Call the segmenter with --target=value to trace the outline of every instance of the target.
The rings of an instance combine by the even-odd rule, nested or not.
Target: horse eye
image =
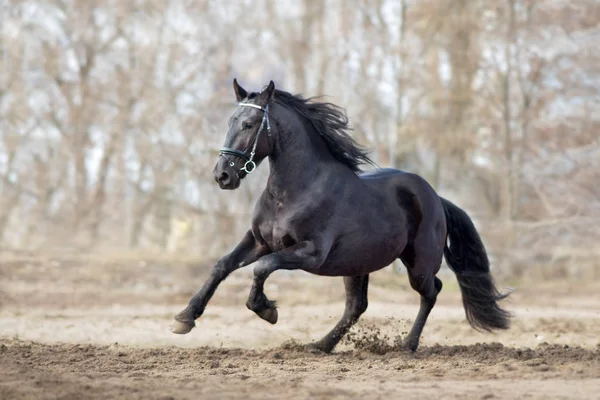
[[[247,130],[252,129],[253,125],[253,124],[245,122],[242,125],[243,129]]]

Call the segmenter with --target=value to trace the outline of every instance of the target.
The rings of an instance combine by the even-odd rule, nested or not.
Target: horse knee
[[[359,314],[362,314],[367,310],[368,306],[368,302],[365,298],[365,300],[360,302],[359,303],[357,306],[357,310]]]
[[[434,284],[438,294],[441,292],[443,285],[442,281],[439,278],[435,277],[434,280]]]
[[[232,271],[232,268],[227,264],[223,262],[218,262],[212,269],[211,271],[211,275],[215,278],[220,281],[225,279]]]
[[[253,272],[254,276],[254,278],[263,281],[267,278],[271,271],[268,265],[260,264],[255,267]]]
[[[361,315],[367,310],[368,306],[368,299],[366,298],[360,298],[355,300],[352,304],[351,310],[352,314],[356,315],[357,317]]]
[[[441,289],[442,283],[438,278],[432,275],[424,275],[412,276],[412,275],[408,277],[412,288],[416,291],[422,296],[431,299],[435,299],[437,295]]]

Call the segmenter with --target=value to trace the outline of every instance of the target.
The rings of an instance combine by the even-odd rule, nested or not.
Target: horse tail
[[[477,330],[491,331],[495,329],[509,329],[511,314],[498,306],[497,301],[506,298],[509,293],[501,294],[495,286],[490,270],[489,262],[485,247],[472,221],[465,211],[447,200],[441,198],[446,218],[447,229],[449,242],[444,249],[444,256],[449,267],[456,275],[460,287],[467,320],[471,326]]]

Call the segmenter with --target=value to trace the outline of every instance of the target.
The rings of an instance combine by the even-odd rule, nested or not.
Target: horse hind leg
[[[343,337],[358,320],[361,315],[365,312],[368,306],[368,288],[369,276],[367,275],[344,277],[344,281],[346,293],[345,311],[341,319],[331,331],[320,340],[309,345],[308,348],[328,353],[330,353]]]
[[[415,254],[413,247],[406,249],[403,253],[400,258],[407,268],[410,283],[412,288],[420,294],[420,305],[418,314],[409,333],[403,342],[402,347],[413,352],[417,350],[422,332],[430,313],[436,302],[437,296],[441,290],[443,285],[441,280],[435,276],[440,269],[442,254],[433,256],[431,253],[424,253]]]

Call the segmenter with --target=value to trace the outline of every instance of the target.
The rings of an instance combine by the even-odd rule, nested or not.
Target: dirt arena
[[[208,267],[193,267],[191,263],[120,261],[111,262],[86,259],[3,258],[0,265],[0,399],[54,398],[206,399],[444,399],[553,398],[600,399],[600,284],[592,281],[581,285],[564,281],[541,284],[512,283],[517,290],[502,304],[515,314],[511,331],[494,334],[478,333],[466,323],[454,275],[441,275],[445,286],[427,324],[419,350],[415,354],[398,350],[397,341],[409,330],[418,308],[418,295],[410,289],[405,275],[382,271],[371,276],[369,308],[350,336],[329,356],[304,352],[299,345],[319,338],[335,324],[343,310],[343,286],[341,279],[314,277],[304,273],[275,273],[264,288],[269,297],[279,302],[279,322],[274,327],[258,318],[244,306],[251,282],[248,271],[238,271],[222,284],[192,333],[180,337],[167,330],[173,315],[182,309],[207,276]]]

